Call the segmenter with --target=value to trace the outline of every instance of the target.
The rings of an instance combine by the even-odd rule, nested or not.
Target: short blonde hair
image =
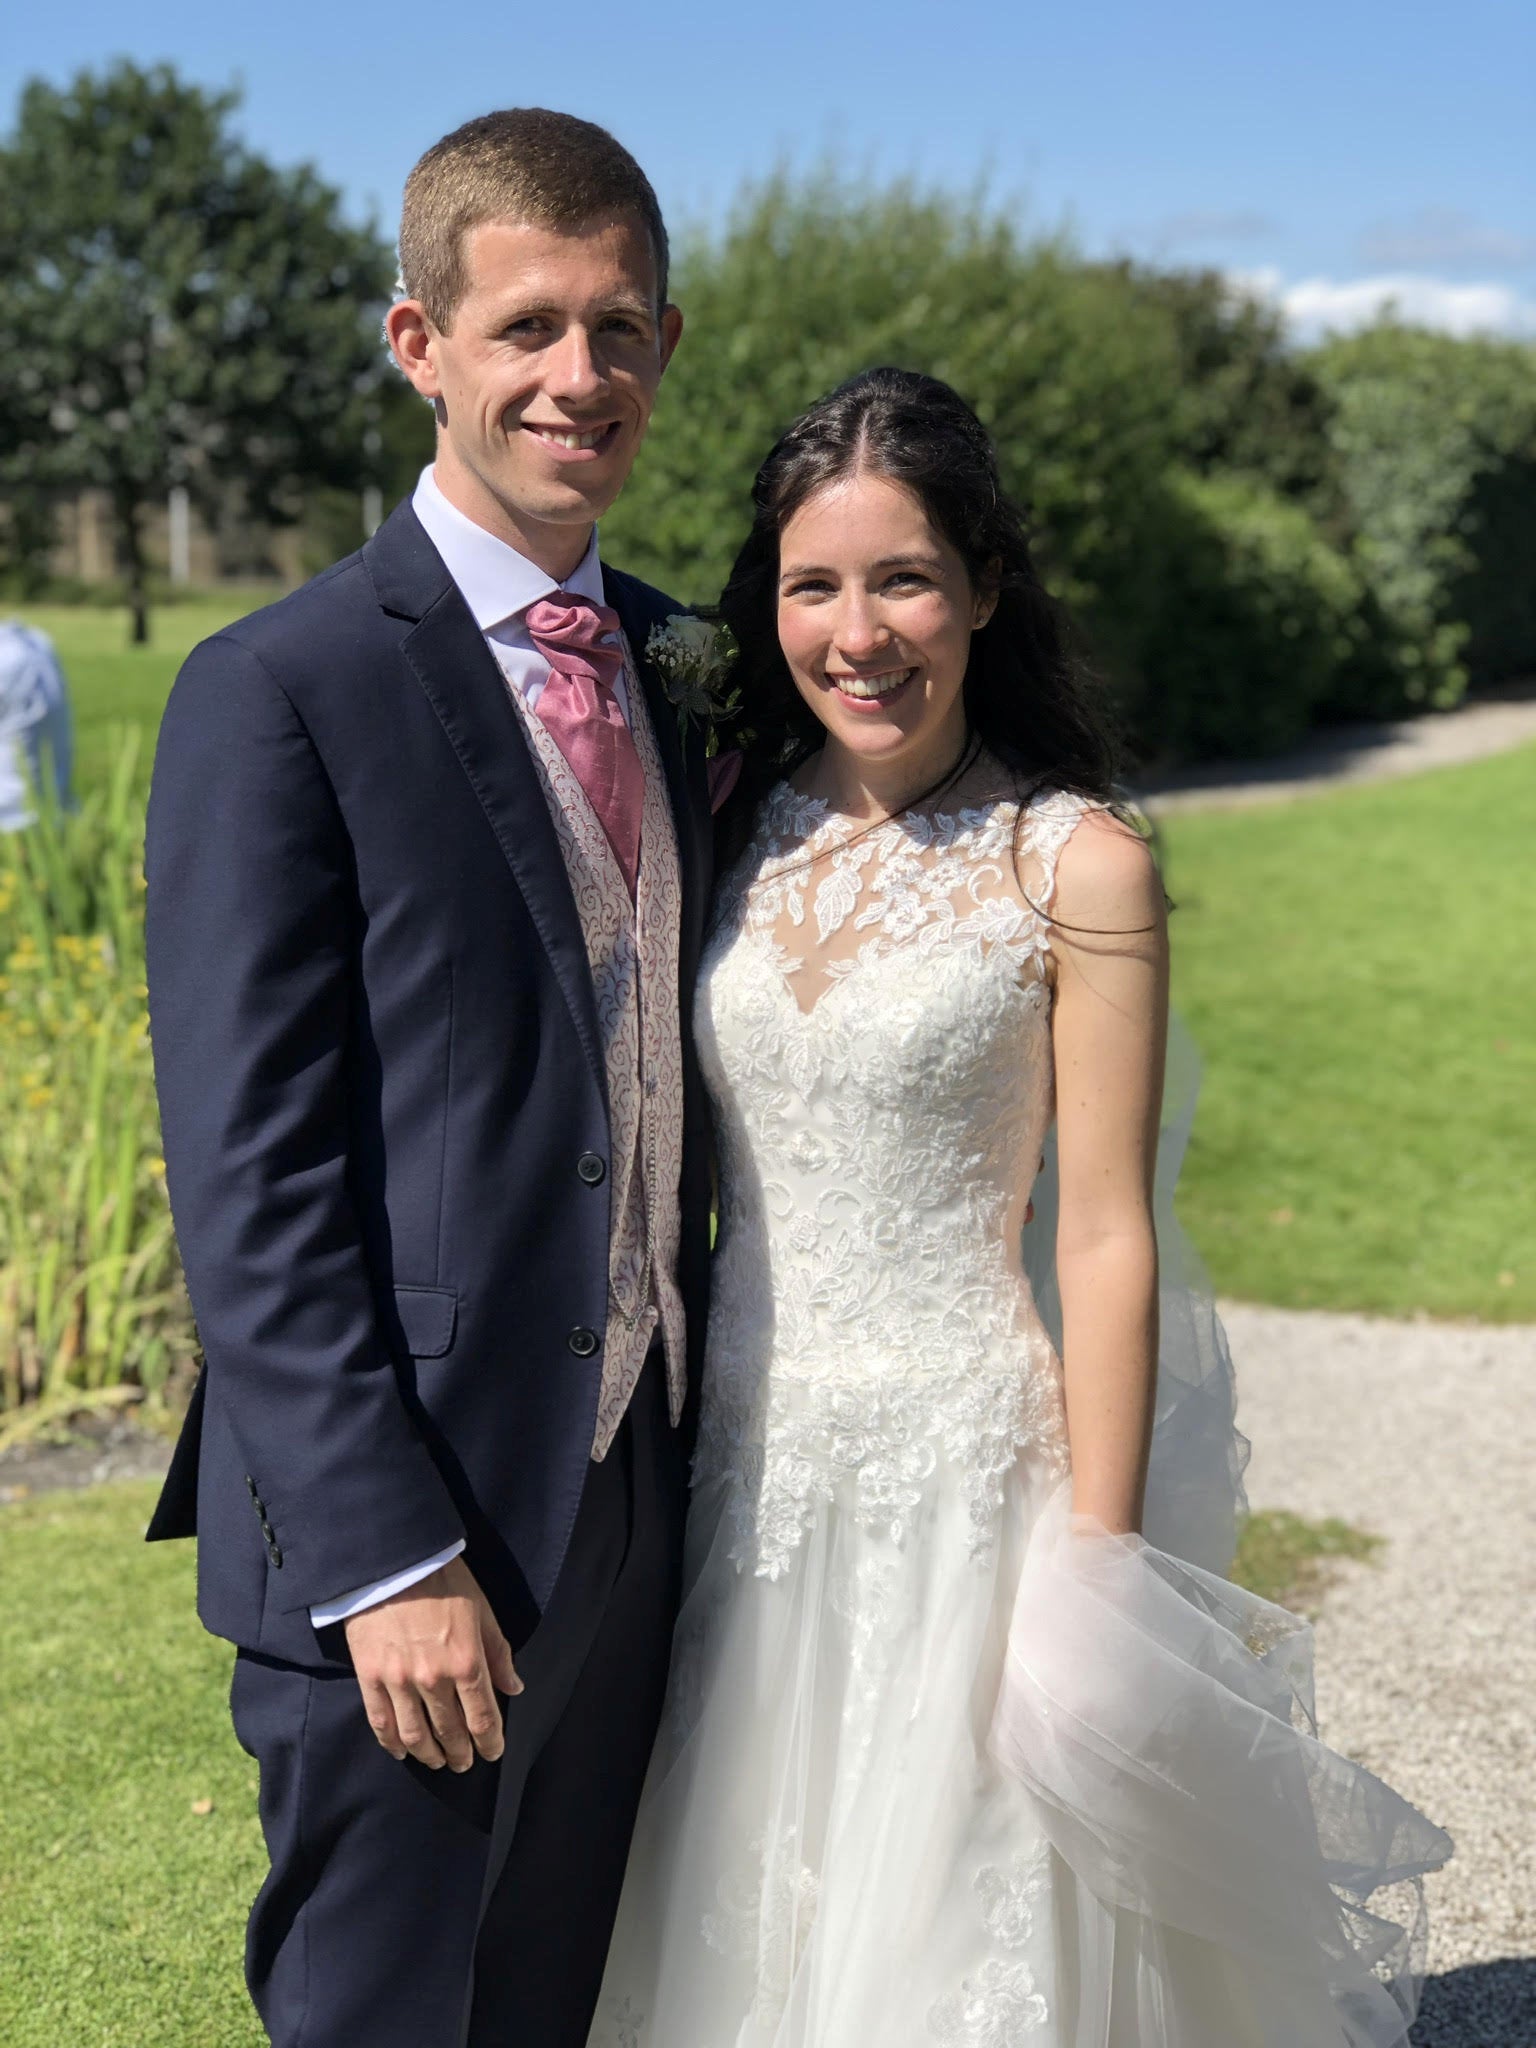
[[[399,239],[400,275],[405,295],[419,301],[435,327],[446,333],[467,287],[463,245],[469,230],[487,221],[506,219],[573,233],[596,221],[627,213],[638,217],[650,237],[655,257],[658,307],[667,303],[669,242],[655,192],[632,155],[605,129],[574,116],[539,108],[503,110],[471,120],[436,143],[416,164],[405,185]]]

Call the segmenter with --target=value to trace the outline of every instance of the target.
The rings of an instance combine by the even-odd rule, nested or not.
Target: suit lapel
[[[620,616],[646,702],[668,792],[679,855],[683,901],[682,930],[694,936],[701,906],[701,816],[707,817],[707,797],[698,797],[692,788],[675,706],[669,700],[645,649],[652,627],[661,622],[662,612],[644,602],[627,577],[603,567],[605,599]]]
[[[509,687],[453,580],[407,503],[400,506],[364,550],[364,560],[383,608],[412,623],[403,641],[404,654],[443,727],[509,865],[568,1006],[581,1044],[606,1099],[606,1071],[584,938],[563,855],[528,745],[508,696]]]

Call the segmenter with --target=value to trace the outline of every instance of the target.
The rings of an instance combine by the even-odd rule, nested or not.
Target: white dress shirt
[[[51,784],[61,807],[70,803],[71,725],[65,681],[48,636],[15,620],[0,620],[0,831],[19,830],[33,822],[33,791]]]
[[[422,472],[412,497],[413,511],[450,572],[507,681],[520,690],[532,710],[550,676],[550,667],[527,633],[524,616],[529,606],[561,589],[602,605],[604,598],[596,529],[577,569],[561,584],[524,556],[449,503],[429,466]],[[409,1588],[457,1556],[465,1548],[462,1540],[411,1566],[311,1608],[311,1621],[316,1628],[340,1622]],[[626,722],[630,714],[623,675],[615,682],[615,693]]]

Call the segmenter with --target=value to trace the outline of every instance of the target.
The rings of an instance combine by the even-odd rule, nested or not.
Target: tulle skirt
[[[850,1473],[822,1500],[787,1568],[771,1577],[737,1563],[727,1475],[695,1490],[668,1708],[647,1784],[590,2048],[1406,2048],[1423,1966],[1422,1876],[1450,1855],[1449,1839],[1377,1777],[1322,1746],[1313,1723],[1310,1628],[1223,1579],[1243,1501],[1232,1364],[1207,1290],[1171,1206],[1192,1107],[1197,1063],[1176,1034],[1156,1193],[1162,1284],[1158,1401],[1143,1539],[1116,1537],[1070,1512],[1070,1490],[1051,1461],[1021,1452],[988,1528],[978,1528],[975,1490],[941,1457],[927,1477],[917,1518],[897,1531],[871,1526]],[[1057,1345],[1054,1159],[1049,1147],[1025,1250],[1033,1299]]]

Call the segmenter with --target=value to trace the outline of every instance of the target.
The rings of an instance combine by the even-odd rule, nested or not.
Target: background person
[[[17,619],[0,620],[0,830],[17,830],[34,822],[36,792],[47,790],[62,808],[71,803],[72,727],[66,679],[49,636]]]

